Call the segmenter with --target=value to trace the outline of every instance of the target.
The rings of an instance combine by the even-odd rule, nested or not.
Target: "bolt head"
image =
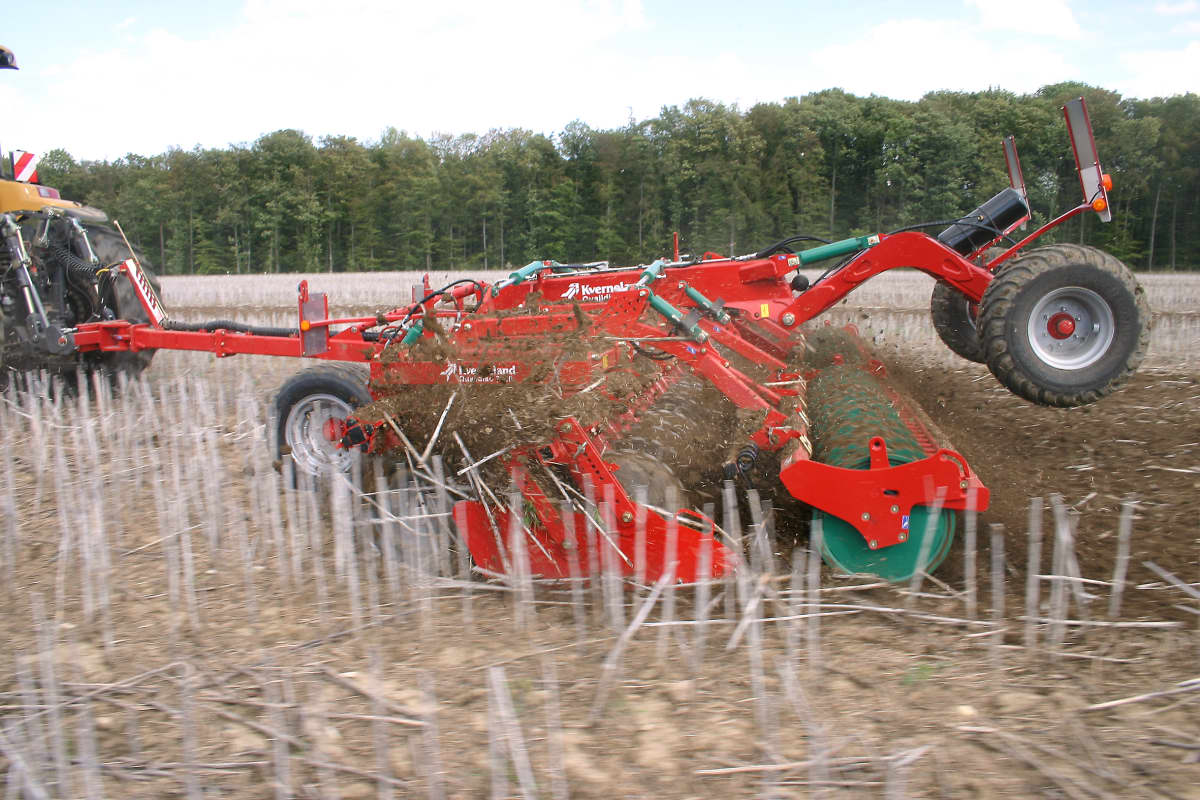
[[[869,513],[864,511],[861,515],[861,519],[864,521],[869,521],[871,518]]]
[[[629,511],[624,511],[621,516],[621,521],[626,524],[633,522],[634,517],[633,513]]]
[[[967,481],[961,481],[959,485],[961,490],[965,490],[967,489],[969,485]]]
[[[878,548],[878,544],[877,540],[871,540],[868,542],[870,549],[876,549]]]
[[[781,320],[782,324],[786,326],[792,326],[795,322],[795,316],[792,312],[787,312],[782,315]]]
[[[890,508],[890,512],[894,514],[899,512],[899,506],[893,504]]]
[[[898,534],[898,540],[902,542],[907,540],[907,534],[903,532],[902,532]]]

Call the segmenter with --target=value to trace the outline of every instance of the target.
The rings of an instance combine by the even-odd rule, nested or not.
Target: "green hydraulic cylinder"
[[[729,324],[731,320],[729,314],[720,308],[692,286],[685,287],[685,294],[702,310],[709,314],[720,323],[725,324]]]
[[[879,244],[880,240],[880,235],[871,235],[850,238],[808,249],[797,254],[802,264],[809,264],[861,251]]]
[[[685,325],[685,319],[683,314],[666,300],[651,292],[649,298],[649,305],[668,320],[681,329],[695,341],[702,343],[708,340],[708,334],[696,324]]]
[[[667,261],[660,259],[645,267],[637,283],[638,286],[648,286],[660,277],[663,269],[665,268]]]
[[[508,278],[494,285],[492,289],[492,296],[498,295],[501,289],[511,285],[517,285],[535,275],[543,269],[549,267],[562,266],[557,261],[534,261],[521,268],[511,273]]]
[[[413,323],[405,334],[401,341],[402,345],[408,347],[413,345],[421,338],[424,329],[423,320],[419,319]]]

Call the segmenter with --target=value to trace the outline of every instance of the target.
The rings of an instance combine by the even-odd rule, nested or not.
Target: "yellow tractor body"
[[[46,207],[60,208],[70,215],[78,217],[85,222],[100,223],[109,221],[107,215],[99,209],[76,202],[62,199],[57,190],[49,187],[4,179],[0,179],[0,214],[23,211],[34,212],[39,211]]]

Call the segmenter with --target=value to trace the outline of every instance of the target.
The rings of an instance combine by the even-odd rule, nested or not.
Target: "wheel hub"
[[[1091,289],[1069,286],[1050,291],[1036,303],[1028,323],[1028,334],[1030,346],[1035,356],[1050,367],[1065,370],[1076,370],[1085,368],[1099,361],[1108,351],[1114,340],[1116,325],[1113,309],[1105,299]]]
[[[285,422],[284,431],[294,461],[298,470],[311,475],[348,471],[355,454],[351,451],[340,447],[340,440],[344,434],[345,420],[352,412],[352,407],[342,399],[331,394],[314,394],[293,406]]]
[[[1067,339],[1073,335],[1076,329],[1076,321],[1070,314],[1060,311],[1052,316],[1049,321],[1048,330],[1051,337],[1061,340]]]
[[[345,421],[331,417],[325,420],[323,427],[323,432],[325,439],[329,442],[338,442],[344,437],[346,426]]]

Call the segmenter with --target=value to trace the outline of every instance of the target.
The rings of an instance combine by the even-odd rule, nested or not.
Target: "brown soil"
[[[697,627],[644,627],[623,647],[597,588],[578,606],[564,587],[540,587],[534,604],[448,578],[417,581],[407,560],[393,577],[379,562],[377,512],[361,500],[341,515],[292,515],[253,420],[227,399],[215,421],[179,420],[170,440],[205,453],[191,431],[210,430],[219,439],[221,539],[209,550],[193,450],[177,450],[184,492],[161,495],[184,508],[178,520],[159,520],[155,482],[172,480],[173,461],[132,463],[122,453],[103,452],[106,534],[112,544],[111,621],[87,606],[97,591],[77,541],[63,535],[59,511],[78,513],[84,481],[38,479],[32,434],[15,410],[4,433],[16,504],[8,510],[4,628],[9,656],[0,668],[4,746],[0,759],[12,786],[21,786],[20,759],[47,796],[319,798],[521,796],[520,781],[533,779],[538,796],[610,797],[1139,797],[1200,798],[1200,691],[1178,682],[1197,678],[1197,616],[1178,607],[1192,602],[1141,566],[1149,558],[1187,581],[1200,578],[1200,380],[1194,372],[1140,372],[1123,392],[1087,409],[1034,408],[998,387],[982,367],[932,368],[915,356],[891,354],[889,373],[927,409],[992,490],[992,508],[978,521],[1006,526],[1005,648],[990,648],[984,625],[941,621],[965,616],[962,600],[934,585],[922,599],[824,573],[825,602],[860,606],[856,613],[821,618],[819,629],[784,621],[749,627],[734,640],[735,586],[724,586],[703,644]],[[1084,577],[1106,581],[1112,573],[1119,502],[1137,496],[1130,578],[1121,621],[1184,623],[1176,628],[1076,628],[1054,655],[1021,650],[1028,498],[1053,493],[1080,511],[1078,553]],[[310,534],[321,546],[279,542],[268,513],[274,496],[284,497],[280,534]],[[53,419],[46,442],[61,441],[70,470],[84,454],[71,450],[71,428]],[[780,618],[796,613],[787,596],[769,593],[756,612]],[[1100,711],[1089,704],[1165,689],[1176,693]],[[939,578],[962,591],[961,549],[957,545]],[[690,589],[672,598],[674,619],[698,619]],[[1109,589],[1095,585],[1088,615],[1103,622]],[[489,674],[503,679],[515,719],[489,687]],[[155,391],[169,392],[187,376],[156,372]],[[195,385],[245,376],[214,365]],[[622,628],[646,594],[625,591]],[[88,423],[113,431],[122,409],[117,407]],[[32,608],[40,603],[49,617],[39,643]],[[70,774],[70,792],[56,780],[56,751]],[[990,583],[980,586],[981,615],[988,617]],[[786,578],[765,579],[760,586],[786,590]],[[335,546],[335,531],[358,531]],[[304,576],[289,574],[297,556]],[[664,603],[647,620],[663,619]]]
[[[1014,396],[995,383],[983,365],[971,365],[952,370],[924,367],[918,361],[896,361],[890,373],[931,415],[992,491],[992,505],[980,523],[1005,525],[1007,561],[1016,574],[1024,575],[1030,498],[1040,497],[1048,507],[1050,494],[1062,494],[1067,505],[1081,513],[1077,545],[1081,568],[1086,576],[1104,578],[1113,566],[1121,501],[1132,498],[1138,501],[1131,543],[1131,580],[1141,583],[1157,579],[1143,564],[1147,559],[1195,579],[1200,573],[1200,409],[1200,375],[1144,368],[1120,391],[1094,405],[1071,409],[1039,407]],[[1046,525],[1053,524],[1047,509]]]

